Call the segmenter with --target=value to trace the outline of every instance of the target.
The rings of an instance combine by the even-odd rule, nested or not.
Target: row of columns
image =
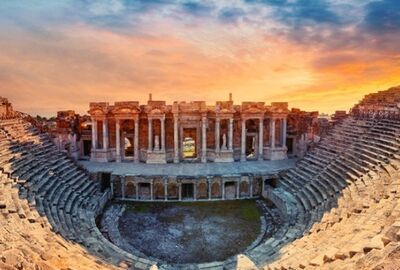
[[[246,138],[247,132],[246,125],[246,121],[252,118],[243,118],[242,121],[241,144],[241,161],[246,161]],[[259,118],[259,135],[258,144],[259,142],[258,149],[258,158],[259,160],[263,159],[263,154],[264,146],[263,139],[264,133],[263,135],[264,127],[263,118]],[[282,147],[286,147],[287,120],[286,118],[279,118],[281,129],[281,134],[280,138]],[[276,142],[275,133],[276,125],[275,123],[277,119],[275,118],[271,118],[270,123],[270,148],[273,149],[276,147]]]
[[[202,152],[201,159],[202,163],[207,161],[207,145],[206,141],[207,137],[207,118],[203,115],[201,122],[201,127],[202,139],[201,146]],[[179,152],[179,138],[178,134],[179,120],[178,116],[174,114],[174,162],[178,163],[180,159]],[[241,161],[246,161],[246,135],[247,131],[246,126],[246,121],[252,118],[242,118],[241,141]],[[135,118],[134,139],[134,158],[135,162],[139,162],[139,120]],[[116,119],[116,158],[117,162],[121,161],[120,119]],[[264,146],[263,141],[263,133],[264,127],[262,118],[259,118],[259,138],[258,155],[259,159],[263,159],[263,150]],[[151,152],[154,150],[153,144],[154,140],[153,133],[153,118],[148,118],[148,151]],[[97,149],[98,141],[98,122],[96,119],[92,119],[92,149]],[[218,154],[221,150],[220,137],[220,120],[219,116],[216,120],[215,134],[216,134],[215,152]],[[275,131],[276,127],[275,123],[277,119],[271,117],[270,126],[270,147],[273,149],[276,145]],[[287,118],[280,118],[279,120],[281,124],[281,144],[284,148],[286,146]],[[228,150],[233,152],[233,119],[229,117],[228,134]],[[103,118],[103,150],[107,150],[109,138],[108,129],[108,121]],[[160,151],[165,152],[165,116],[158,118],[161,123],[161,144]]]

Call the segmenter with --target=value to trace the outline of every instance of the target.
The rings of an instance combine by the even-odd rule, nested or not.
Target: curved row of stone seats
[[[327,212],[334,211],[332,220],[343,220],[349,214],[341,208],[343,204],[354,202],[357,198],[361,198],[367,194],[371,196],[377,189],[371,188],[372,184],[378,182],[380,174],[387,172],[387,168],[396,158],[399,150],[397,146],[400,136],[400,123],[396,121],[388,128],[380,132],[382,123],[376,120],[359,120],[350,116],[334,129],[333,133],[322,140],[320,144],[297,163],[296,168],[290,169],[286,174],[282,176],[275,191],[282,199],[296,202],[290,205],[293,214],[290,218],[293,222],[279,240],[280,244],[275,246],[262,256],[249,255],[258,265],[262,265],[261,259],[271,262],[275,260],[280,261],[282,254],[289,256],[290,252],[286,254],[286,250],[291,250],[290,239],[304,239],[316,231],[320,231],[326,226]],[[272,265],[271,269],[279,269],[319,267],[314,264],[300,265],[287,265],[278,263]],[[379,147],[381,143],[388,146],[379,151],[372,146]],[[299,253],[294,258],[301,258],[300,248]],[[377,133],[384,134],[384,141]],[[271,192],[267,192],[266,197],[271,196]],[[287,194],[291,194],[292,198],[288,199]],[[281,211],[286,211],[285,206]],[[266,190],[272,189],[266,186]],[[286,235],[290,230],[289,237]]]
[[[0,133],[7,142],[3,144],[2,150],[6,157],[2,162],[0,168],[21,183],[20,194],[24,194],[31,204],[35,205],[41,215],[46,216],[52,231],[58,233],[67,239],[78,242],[88,248],[90,252],[117,265],[121,264],[135,267],[135,269],[147,269],[157,262],[134,256],[120,249],[105,239],[98,230],[95,221],[95,217],[100,211],[99,201],[105,203],[109,192],[101,193],[98,184],[90,180],[88,174],[79,167],[63,153],[59,153],[48,137],[38,133],[33,127],[21,121],[15,121],[6,125],[0,124]],[[18,145],[14,149],[10,149],[14,145]]]
[[[30,204],[27,200],[21,199],[18,193],[20,186],[15,180],[8,177],[7,174],[0,173],[0,269],[46,269],[50,270],[63,269],[115,269],[112,265],[100,261],[87,253],[84,249],[77,245],[67,241],[50,231],[47,221],[39,215],[34,206]]]
[[[264,268],[265,269],[381,269],[377,267],[383,263],[388,255],[399,250],[400,242],[400,173],[391,165],[387,165],[385,169],[379,170],[377,174],[366,183],[359,182],[353,183],[343,190],[343,194],[338,200],[338,206],[325,214],[319,223],[315,223],[311,229],[309,234],[282,248],[278,259]]]

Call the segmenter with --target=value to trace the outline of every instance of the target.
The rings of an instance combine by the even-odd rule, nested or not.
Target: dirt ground
[[[260,232],[260,212],[254,200],[245,201],[204,202],[176,203],[128,203],[126,210],[120,219],[119,228],[121,234],[133,247],[147,255],[161,259],[168,262],[179,263],[196,263],[223,260],[242,251],[256,239]]]

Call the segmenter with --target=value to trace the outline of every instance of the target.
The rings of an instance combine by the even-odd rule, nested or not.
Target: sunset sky
[[[243,101],[287,101],[291,107],[330,113],[337,109],[348,109],[365,94],[400,84],[400,0],[248,0],[216,1],[118,0],[71,0],[67,1],[33,0],[1,0],[0,5],[0,96],[8,97],[18,111],[48,116],[55,115],[57,110],[74,109],[80,113],[86,112],[90,101],[109,101],[137,100],[144,104],[150,92],[155,100],[177,101],[204,100],[211,104],[218,100],[226,100],[230,91],[236,103]]]

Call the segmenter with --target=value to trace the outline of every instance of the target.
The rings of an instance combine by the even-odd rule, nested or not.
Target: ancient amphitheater
[[[264,185],[259,195],[274,203],[279,212],[283,224],[269,237],[263,239],[236,256],[230,257],[223,261],[206,262],[198,264],[173,264],[154,258],[127,252],[110,241],[97,227],[96,219],[112,196],[111,189],[102,190],[99,183],[92,180],[87,170],[59,151],[47,134],[41,133],[19,113],[4,113],[0,123],[0,269],[233,269],[400,269],[400,263],[400,113],[400,87],[368,95],[352,109],[350,115],[339,124],[312,150],[296,163],[295,167],[283,172],[275,183]]]

